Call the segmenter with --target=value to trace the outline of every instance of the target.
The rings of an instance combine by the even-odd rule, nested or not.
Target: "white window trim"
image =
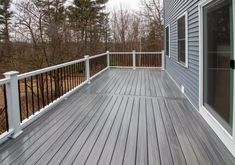
[[[178,43],[178,20],[184,16],[185,16],[185,63],[181,62],[178,60],[180,58],[177,58],[177,63],[185,67],[186,68],[190,67],[188,65],[188,13],[187,11],[185,12],[177,18],[177,45]],[[178,51],[177,52],[177,53],[179,57]],[[178,49],[178,45],[177,48]]]
[[[213,1],[214,0],[201,0],[199,4],[199,112],[206,121],[218,136],[232,154],[235,158],[235,113],[233,113],[233,131],[232,135],[229,133],[224,128],[217,120],[203,105],[203,42],[204,44],[203,37],[203,7]],[[235,0],[233,0],[233,15],[235,15]],[[235,29],[235,16],[233,19],[233,25]],[[235,85],[234,87],[234,95],[235,93]],[[235,38],[235,32],[234,34],[234,40]],[[234,43],[234,49],[235,47],[235,41]],[[234,105],[235,107],[235,102]]]
[[[169,58],[171,58],[171,52],[170,54],[171,48],[171,36],[170,35],[171,31],[171,27],[169,23],[165,28],[165,30],[168,26],[169,32],[168,30],[169,35],[168,33],[169,41],[169,52],[167,56],[167,54],[165,55]]]

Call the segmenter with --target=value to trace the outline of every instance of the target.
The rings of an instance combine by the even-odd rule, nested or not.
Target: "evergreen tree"
[[[9,0],[0,0],[0,40],[3,44],[1,50],[1,56],[9,55],[10,51],[10,41],[9,32],[10,20],[12,16],[13,13],[10,10],[11,1]]]
[[[9,0],[0,0],[0,17],[1,33],[1,40],[3,40],[5,42],[9,42],[9,30],[10,20],[12,16],[13,13],[10,10],[10,5],[11,1]]]
[[[91,51],[97,49],[95,48],[99,47],[98,43],[102,42],[106,42],[105,39],[107,38],[107,34],[108,14],[104,12],[105,4],[109,1],[107,0],[74,0],[73,5],[69,6],[68,10],[69,20],[71,25],[76,32],[77,36],[77,40],[83,43],[83,49]],[[88,46],[88,42],[90,43]]]

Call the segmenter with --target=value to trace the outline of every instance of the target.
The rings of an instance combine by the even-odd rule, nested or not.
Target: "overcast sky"
[[[119,8],[120,6],[120,5],[124,8],[130,9],[133,10],[138,10],[139,8],[140,0],[109,0],[108,4],[107,5],[108,9]]]
[[[114,9],[115,8],[120,8],[121,5],[123,7],[121,8],[133,10],[138,10],[140,5],[138,4],[140,4],[140,0],[109,0],[107,4],[107,9],[110,10]],[[14,2],[18,2],[23,0],[11,0]],[[67,0],[67,2],[71,2],[74,0]]]

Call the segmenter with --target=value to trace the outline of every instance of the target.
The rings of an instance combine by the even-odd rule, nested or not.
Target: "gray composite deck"
[[[148,70],[120,70],[116,69],[107,71],[95,79],[91,84],[84,87],[68,98],[46,114],[24,129],[24,133],[18,138],[14,140],[9,140],[0,147],[0,165],[13,164],[19,165],[22,164],[30,165],[37,164],[50,164],[55,165],[59,164],[94,165],[107,165],[112,164],[119,165],[123,164],[128,165],[154,165],[161,164],[165,165],[177,164],[181,165],[188,164],[209,164],[224,165],[235,164],[235,160],[219,139],[182,94],[164,71]]]

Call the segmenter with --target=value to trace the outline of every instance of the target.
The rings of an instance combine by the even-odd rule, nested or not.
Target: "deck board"
[[[11,164],[19,165],[24,164],[29,165],[36,164],[40,165],[49,164],[55,165],[56,164],[107,165],[111,164],[116,165],[133,165],[138,164],[142,165],[175,164],[212,164],[219,165],[224,164],[233,165],[235,161],[233,157],[208,125],[196,111],[164,71],[150,70],[111,69],[94,79],[91,84],[85,86],[44,115],[24,129],[23,133],[19,138],[10,140],[0,146],[0,164],[6,165]]]

